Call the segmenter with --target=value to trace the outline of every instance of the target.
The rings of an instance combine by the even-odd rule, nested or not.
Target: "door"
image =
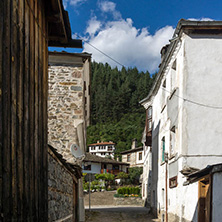
[[[198,194],[199,198],[198,203],[198,222],[210,222],[211,220],[211,178],[212,177],[208,176],[199,181],[198,188],[199,189]]]

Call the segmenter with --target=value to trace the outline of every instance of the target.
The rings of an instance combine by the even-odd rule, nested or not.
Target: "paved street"
[[[86,222],[152,222],[157,221],[159,220],[155,220],[153,216],[149,214],[148,209],[144,207],[107,207],[103,206],[99,207],[99,206],[95,208],[90,209],[92,210],[90,212],[87,208],[86,211]]]

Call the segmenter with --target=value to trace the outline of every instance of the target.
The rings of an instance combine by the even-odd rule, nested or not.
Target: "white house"
[[[161,49],[162,59],[159,71],[152,89],[149,94],[141,103],[146,109],[152,108],[152,148],[147,152],[152,152],[152,167],[151,206],[154,212],[165,221],[198,221],[198,214],[203,213],[206,221],[210,221],[210,215],[204,212],[197,212],[198,196],[198,184],[194,183],[184,187],[187,175],[198,170],[217,163],[222,162],[222,129],[221,125],[222,121],[222,34],[222,21],[196,21],[180,20],[175,30],[173,37],[168,45]],[[202,200],[206,201],[208,196],[204,196]],[[146,140],[149,145],[149,137],[147,136]]]
[[[143,164],[142,186],[142,199],[144,200],[145,206],[150,207],[151,205],[151,193],[152,175],[152,146],[151,148],[152,126],[148,131],[148,128],[146,126],[145,128],[142,139],[143,147],[144,158],[143,159],[144,163]],[[152,115],[150,116],[146,116],[148,117],[147,120],[149,119],[153,116]],[[151,106],[150,109],[148,110],[151,110]],[[149,135],[150,133],[150,136],[146,136]],[[146,121],[146,122],[147,123],[148,121]],[[147,142],[150,141],[149,143]],[[152,119],[151,120],[152,122]]]
[[[115,145],[116,144],[111,141],[107,142],[105,142],[101,141],[103,142],[96,141],[98,142],[94,144],[90,144],[88,145],[89,149],[89,153],[102,157],[104,157],[111,156],[112,160],[114,157]]]

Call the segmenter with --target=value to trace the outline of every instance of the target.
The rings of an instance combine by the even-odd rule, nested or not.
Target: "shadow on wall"
[[[152,132],[153,137],[152,138],[152,176],[151,199],[151,208],[154,215],[157,216],[157,191],[158,173],[158,166],[159,146],[159,134],[160,120],[157,126]]]

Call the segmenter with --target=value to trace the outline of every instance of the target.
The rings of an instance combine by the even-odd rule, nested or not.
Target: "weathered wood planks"
[[[48,58],[47,22],[45,11],[46,3],[42,0],[4,0],[0,2],[0,221],[47,221],[47,135],[47,56]]]

